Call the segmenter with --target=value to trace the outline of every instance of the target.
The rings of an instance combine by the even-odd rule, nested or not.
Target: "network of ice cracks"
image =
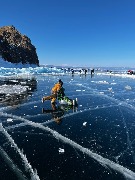
[[[40,178],[37,171],[33,169],[31,165],[28,161],[27,157],[28,156],[23,153],[23,150],[20,150],[18,146],[15,142],[11,135],[9,135],[8,130],[8,129],[12,129],[23,126],[28,125],[37,128],[41,129],[52,134],[56,139],[61,141],[82,152],[92,158],[103,166],[114,170],[119,172],[125,176],[125,179],[129,179],[134,180],[135,178],[135,173],[132,171],[106,158],[102,157],[102,156],[92,152],[91,150],[82,146],[68,138],[60,134],[56,131],[49,128],[47,125],[48,124],[53,122],[53,120],[49,120],[43,123],[36,123],[29,120],[29,119],[7,113],[9,109],[13,108],[9,106],[10,107],[1,107],[0,112],[0,116],[6,117],[7,121],[11,121],[20,120],[21,123],[19,124],[8,127],[3,127],[2,123],[0,123],[0,133],[1,133],[6,137],[7,141],[19,155],[21,160],[22,161],[25,168],[29,174],[32,180],[36,180],[40,179]],[[126,102],[121,101],[109,96],[104,94],[104,92],[98,92],[82,84],[76,83],[76,86],[91,90],[92,92],[93,93],[99,96],[103,96],[108,99],[112,101],[114,101],[118,104],[132,109],[135,110],[135,107],[131,106]],[[9,155],[6,153],[2,147],[0,147],[0,155],[1,153],[3,157],[4,156],[6,162],[10,165],[12,164],[13,169],[18,177],[21,179],[27,179],[21,170],[17,165],[13,163],[12,159],[10,159]],[[10,86],[2,85],[4,86],[0,88],[0,93],[2,93],[2,90],[8,94],[15,92],[17,93],[21,93],[24,91],[26,91],[27,87],[25,86],[21,87],[20,85],[16,86],[8,87]],[[73,116],[72,115],[81,113],[85,111],[89,111],[91,109],[86,109],[72,113],[67,114],[63,117]],[[109,82],[106,81],[100,81],[94,82],[93,80],[93,83],[105,84]],[[64,153],[64,149],[60,148],[59,149],[59,153]],[[125,88],[130,90],[131,88],[128,84]],[[86,126],[88,122],[84,122],[82,126]],[[34,104],[37,102],[29,102],[29,104]],[[113,91],[112,87],[111,89],[110,87],[109,91]],[[102,107],[96,107],[99,108],[104,108]],[[78,90],[75,91],[79,91],[79,88]],[[129,138],[128,141],[130,141]],[[132,144],[132,142],[129,143]]]

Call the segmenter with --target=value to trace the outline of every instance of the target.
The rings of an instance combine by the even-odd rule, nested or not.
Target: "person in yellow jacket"
[[[48,96],[44,96],[42,99],[43,104],[45,100],[51,100],[51,104],[52,102],[54,104],[56,101],[58,92],[59,92],[63,84],[63,81],[62,83],[61,78],[58,82],[58,83],[55,84],[51,91],[52,93],[52,95]]]

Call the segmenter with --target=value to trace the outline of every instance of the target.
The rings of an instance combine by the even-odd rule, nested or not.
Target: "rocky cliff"
[[[12,63],[19,63],[26,64],[26,63],[30,64],[34,64],[39,65],[39,62],[38,57],[36,52],[36,48],[31,44],[31,40],[25,35],[23,35],[17,30],[16,30],[14,26],[5,26],[0,28],[0,54],[4,60],[5,60]]]

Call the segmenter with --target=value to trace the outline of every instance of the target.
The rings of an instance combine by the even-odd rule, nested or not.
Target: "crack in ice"
[[[26,155],[24,155],[20,149],[19,149],[17,145],[12,138],[4,128],[3,127],[1,122],[0,124],[0,132],[4,134],[5,136],[9,141],[14,149],[17,151],[21,158],[25,166],[25,168],[30,174],[32,180],[40,180],[36,172],[34,171],[33,171],[32,167],[28,161],[26,157]]]
[[[48,127],[46,127],[41,124],[30,121],[29,121],[26,119],[22,118],[23,120],[24,121],[28,123],[28,125],[32,126],[33,127],[39,128],[46,131],[50,133],[57,139],[61,140],[62,142],[67,143],[67,144],[72,146],[72,147],[77,149],[85,154],[86,154],[90,157],[94,159],[102,165],[106,167],[106,166],[120,173],[126,177],[127,178],[131,180],[134,180],[135,178],[135,173],[132,171],[112,161],[106,158],[103,158],[102,156],[95,153],[94,153],[87,148],[85,148],[82,146],[71,140],[70,139],[63,136],[57,132],[53,130]],[[13,117],[18,118],[16,117],[18,116],[13,115],[12,117],[15,118]],[[22,117],[18,117],[20,120],[21,118]],[[13,141],[11,138],[11,142]],[[6,114],[5,114],[6,116],[8,115]],[[8,136],[10,137],[9,134]],[[3,115],[4,117],[4,114]]]

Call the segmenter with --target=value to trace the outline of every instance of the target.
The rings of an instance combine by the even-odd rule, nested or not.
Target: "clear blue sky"
[[[65,64],[70,65],[86,66],[87,65],[91,67],[98,66],[130,66],[135,67],[135,0],[26,0],[8,0],[0,2],[0,27],[8,25],[14,25],[21,33],[26,35],[30,38],[32,43],[36,48],[40,64],[48,64],[61,65]]]

